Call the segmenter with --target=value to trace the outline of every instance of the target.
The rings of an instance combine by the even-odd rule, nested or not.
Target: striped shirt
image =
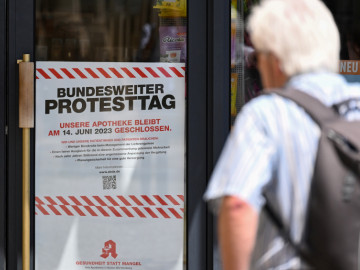
[[[318,142],[320,134],[320,129],[307,114],[304,110],[291,101],[273,94],[258,97],[246,104],[237,118],[233,129],[224,147],[223,151],[214,171],[204,198],[217,208],[222,197],[226,195],[236,196],[246,201],[260,214],[264,201],[262,193],[265,188],[273,192],[279,206],[279,210],[286,223],[290,225],[290,234],[294,241],[299,241],[302,235],[305,213]],[[316,97],[328,106],[353,97],[360,97],[360,84],[355,83],[350,84],[340,75],[323,72],[298,75],[291,78],[287,84],[287,87],[295,88]],[[257,258],[264,262],[275,255],[285,244],[275,237],[266,243],[261,243],[262,253],[270,258]],[[289,258],[281,267],[265,268],[258,267],[255,269],[295,269],[299,261],[295,260],[289,263]],[[360,119],[360,110],[352,110],[344,116],[348,119]],[[260,222],[260,226],[268,226],[267,222]],[[265,228],[259,228],[260,231]],[[288,268],[285,264],[289,264]]]

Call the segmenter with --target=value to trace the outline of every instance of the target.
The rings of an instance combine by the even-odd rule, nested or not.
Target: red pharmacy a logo
[[[106,242],[105,241],[104,248],[102,250],[103,253],[100,256],[103,258],[108,258],[110,254],[114,259],[119,255],[116,252],[116,243],[114,241],[110,240]]]

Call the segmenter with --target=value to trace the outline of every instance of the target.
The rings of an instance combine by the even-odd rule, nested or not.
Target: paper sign
[[[151,269],[183,269],[185,147],[185,65],[180,63],[117,63],[63,62],[36,62],[36,176],[35,268],[39,270],[104,269]]]

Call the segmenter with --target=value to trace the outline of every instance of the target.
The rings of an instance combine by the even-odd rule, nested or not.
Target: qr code
[[[102,176],[103,182],[103,187],[104,191],[106,189],[116,189],[116,175],[111,175],[113,176]]]

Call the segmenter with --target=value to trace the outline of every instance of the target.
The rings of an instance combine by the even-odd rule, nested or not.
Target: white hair
[[[332,15],[326,6],[319,0],[264,0],[260,5],[255,7],[248,21],[248,30],[255,48],[260,51],[270,52],[274,54],[279,60],[284,73],[288,76],[307,72],[323,70],[337,72],[339,65],[340,39],[338,30]]]

